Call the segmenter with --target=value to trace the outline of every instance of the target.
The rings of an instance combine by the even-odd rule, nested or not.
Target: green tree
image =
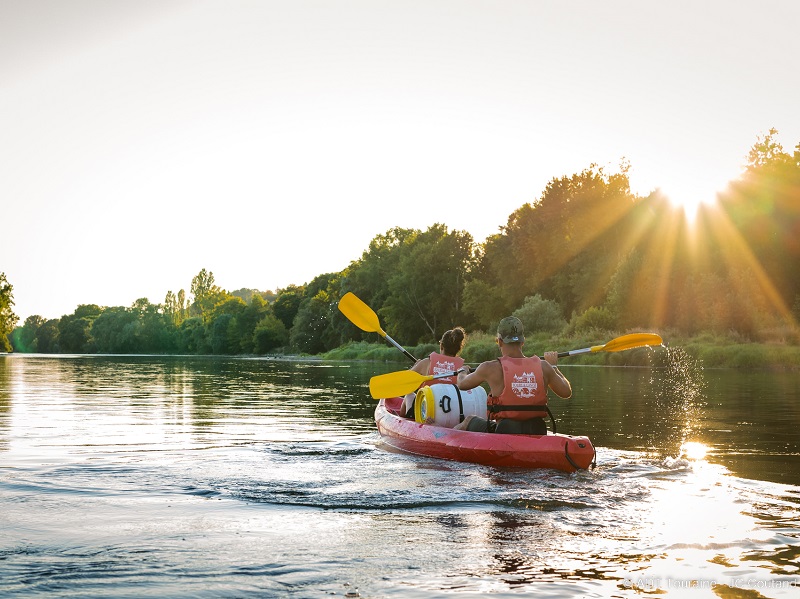
[[[36,351],[43,353],[57,353],[60,351],[59,338],[59,319],[50,319],[43,323],[38,329],[35,341],[36,345]]]
[[[136,314],[124,307],[119,306],[107,308],[95,319],[91,327],[91,335],[94,340],[95,349],[99,353],[135,353],[139,352],[138,333],[139,324]]]
[[[254,334],[259,323],[268,316],[274,317],[271,306],[266,301],[261,294],[254,294],[246,307],[237,317],[237,336],[239,341],[240,351],[247,354],[252,353],[258,353]],[[287,331],[284,325],[282,330]]]
[[[27,317],[22,327],[15,328],[12,335],[12,344],[14,351],[24,353],[32,353],[38,351],[38,347],[37,336],[40,328],[47,320],[38,314]]]
[[[64,316],[59,321],[59,348],[62,353],[92,353],[94,349],[93,339],[91,335],[91,328],[94,321],[102,312],[101,308],[94,304],[84,304],[77,307],[73,314]]]
[[[542,332],[549,333],[557,333],[562,331],[566,327],[567,323],[562,314],[560,308],[556,302],[552,300],[545,300],[541,295],[537,294],[525,299],[521,307],[514,311],[512,315],[520,319],[523,324],[525,332],[531,334]]]
[[[136,316],[137,324],[137,352],[144,353],[162,353],[174,351],[177,346],[175,339],[177,334],[177,328],[172,319],[166,312],[163,306],[150,303],[147,298],[140,298],[132,305],[131,310]]]
[[[241,298],[245,304],[249,304],[256,295],[263,297],[260,291],[256,289],[241,288],[237,290],[230,292],[230,296]]]
[[[182,319],[181,310],[178,305],[178,298],[170,289],[166,295],[164,303],[165,312],[176,326],[179,325]]]
[[[344,290],[353,292],[368,305],[377,311],[383,306],[390,293],[387,282],[398,269],[403,249],[408,240],[418,235],[418,230],[399,228],[394,228],[372,239],[367,250],[363,252],[361,257],[351,263],[342,275],[341,286]],[[360,332],[356,338],[364,338]]]
[[[283,323],[285,328],[288,330],[292,327],[294,319],[299,311],[301,303],[305,297],[305,290],[304,286],[290,285],[287,288],[278,290],[278,294],[272,306],[273,311],[276,317]]]
[[[229,296],[225,300],[215,306],[211,312],[207,325],[207,336],[213,353],[231,355],[240,353],[240,330],[238,319],[245,313],[247,306],[241,298]]]
[[[254,352],[258,354],[266,354],[287,345],[289,341],[289,334],[283,322],[275,314],[269,313],[263,316],[256,326],[253,333],[253,344]]]
[[[591,306],[581,314],[574,316],[570,323],[570,330],[577,332],[600,331],[606,332],[613,329],[615,325],[613,315],[604,307],[599,307]]]
[[[229,296],[226,292],[216,285],[213,272],[209,272],[203,269],[192,279],[191,292],[194,298],[191,307],[193,315],[200,316],[206,323],[211,317],[212,311],[216,305],[225,301]]]
[[[206,354],[211,353],[211,347],[206,334],[206,328],[201,317],[191,317],[183,321],[179,327],[178,336],[178,346],[180,351],[189,354]]]
[[[748,154],[747,163],[747,170],[751,172],[766,168],[797,166],[797,154],[793,157],[786,152],[781,143],[777,140],[778,130],[772,127],[767,134],[758,137],[756,142],[751,148]],[[797,149],[800,150],[800,144]]]
[[[327,349],[324,334],[329,324],[331,313],[331,305],[327,291],[319,291],[315,296],[305,299],[301,305],[290,333],[290,342],[292,347],[302,352],[310,354],[319,354]]]
[[[793,156],[786,152],[776,138],[778,132],[772,128],[767,135],[760,137],[749,153],[745,174],[720,196],[720,204],[727,220],[721,218],[712,234],[729,248],[726,267],[736,264],[739,272],[746,271],[750,277],[749,285],[741,290],[750,300],[763,303],[763,310],[773,315],[774,322],[793,324],[791,309],[795,298],[800,292],[800,181],[800,143]],[[733,227],[723,231],[721,223],[729,222]]]
[[[387,325],[411,342],[437,341],[446,330],[460,323],[463,316],[461,301],[466,275],[473,266],[473,240],[469,233],[458,231],[449,232],[445,225],[435,224],[424,232],[408,236],[396,250],[399,254],[398,268],[391,274],[387,282],[390,293],[379,312],[386,317]]]
[[[186,294],[184,289],[180,289],[176,297],[177,301],[177,311],[179,316],[176,325],[180,325],[187,317],[188,308],[187,307]]]
[[[12,346],[10,342],[9,337],[18,322],[18,316],[11,310],[14,304],[13,295],[13,287],[7,280],[5,273],[0,272],[0,351],[7,352],[12,350]]]
[[[239,348],[238,339],[236,336],[236,320],[234,315],[229,313],[223,313],[213,319],[208,327],[208,337],[212,353],[219,355],[229,355],[237,353]]]
[[[525,297],[539,293],[543,298],[556,300],[566,314],[604,301],[606,283],[615,269],[618,256],[632,237],[624,234],[632,223],[631,216],[639,200],[631,194],[626,165],[618,173],[609,175],[601,168],[593,165],[580,173],[551,180],[539,200],[522,206],[511,215],[501,234],[488,238],[480,255],[479,264],[470,280],[470,288],[482,282],[469,291],[469,311],[485,326],[489,320],[495,321],[521,305]]]

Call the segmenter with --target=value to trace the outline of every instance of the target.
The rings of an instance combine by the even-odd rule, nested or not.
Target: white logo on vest
[[[533,397],[538,387],[538,383],[533,372],[529,373],[523,373],[520,376],[514,375],[511,387],[513,393],[519,397],[524,398]]]
[[[433,370],[433,375],[436,375],[454,372],[456,370],[454,362],[450,361],[440,361],[434,365]]]

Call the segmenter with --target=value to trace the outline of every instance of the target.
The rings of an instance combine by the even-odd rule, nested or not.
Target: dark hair
[[[466,333],[464,329],[459,326],[444,333],[440,341],[442,347],[442,351],[447,355],[452,356],[458,355],[461,351],[466,341]]]

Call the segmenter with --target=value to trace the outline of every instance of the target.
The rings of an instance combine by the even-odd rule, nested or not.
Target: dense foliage
[[[626,167],[611,175],[595,165],[575,175],[552,179],[538,200],[515,209],[499,232],[477,245],[469,233],[435,224],[424,231],[396,228],[376,236],[367,249],[342,272],[321,274],[306,285],[293,285],[274,293],[247,289],[229,293],[215,285],[213,273],[202,270],[192,281],[189,293],[168,291],[163,304],[155,305],[142,298],[129,307],[79,306],[74,313],[54,320],[32,315],[10,335],[15,351],[53,352],[255,354],[282,352],[320,353],[351,342],[374,341],[374,334],[361,332],[335,308],[341,295],[351,290],[376,311],[390,336],[408,345],[435,343],[446,329],[459,324],[471,331],[490,331],[501,317],[514,312],[532,331],[577,334],[587,331],[672,330],[687,334],[701,332],[732,334],[746,340],[796,342],[800,295],[800,144],[791,155],[776,142],[774,129],[752,146],[744,174],[717,198],[717,204],[703,206],[695,220],[688,217],[657,191],[643,198],[631,192]],[[13,326],[11,286],[0,276],[0,340]]]
[[[6,352],[11,350],[11,344],[9,343],[8,336],[12,331],[18,319],[12,310],[14,304],[13,297],[13,287],[7,280],[5,273],[0,272],[0,351]]]

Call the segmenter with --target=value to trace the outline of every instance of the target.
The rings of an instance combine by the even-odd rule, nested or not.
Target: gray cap
[[[522,322],[518,318],[511,316],[501,319],[498,326],[497,335],[504,343],[519,343],[524,342],[524,330]]]

